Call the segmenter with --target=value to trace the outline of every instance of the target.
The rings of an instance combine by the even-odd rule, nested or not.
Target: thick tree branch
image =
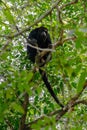
[[[56,120],[58,121],[65,113],[69,111],[69,109],[70,109],[76,105],[76,102],[85,88],[87,87],[87,81],[84,85],[82,90],[73,97],[72,97],[65,107],[63,108],[65,109],[61,110],[61,112],[57,115]]]
[[[81,94],[81,95],[85,88],[87,87],[87,82],[84,84],[83,89],[77,94],[75,96],[70,99],[70,101],[68,101],[68,102],[63,109],[60,109],[60,110],[56,110],[54,112],[49,113],[47,116],[49,117],[56,116],[56,121],[59,121],[61,117],[67,113],[70,110],[75,106],[81,103],[81,104],[84,104],[87,105],[87,101],[84,100],[78,101],[78,98],[80,97]],[[39,120],[44,120],[46,116],[45,115],[44,116],[42,116],[31,122],[29,124],[25,125],[25,128],[28,128],[29,127],[30,128],[33,124],[36,124]],[[45,126],[45,124],[44,125]],[[57,115],[57,116],[56,115]]]
[[[24,130],[25,122],[26,121],[27,109],[29,102],[29,97],[27,93],[28,92],[25,92],[23,105],[24,114],[22,116],[20,120],[19,127],[19,129],[17,130]]]
[[[0,37],[10,38],[11,39],[20,35],[25,32],[29,31],[31,27],[37,24],[42,21],[42,19],[49,15],[56,7],[61,1],[62,0],[57,0],[57,2],[55,2],[55,4],[48,10],[42,15],[38,18],[37,17],[36,21],[27,28],[26,28],[23,30],[12,35],[7,35],[9,36],[4,35],[0,35]]]

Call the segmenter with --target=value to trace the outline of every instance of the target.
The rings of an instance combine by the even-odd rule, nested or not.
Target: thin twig
[[[76,40],[77,37],[75,36],[67,38],[60,40],[58,40],[54,45],[53,43],[53,48],[57,48],[55,47],[59,46],[63,45],[63,43],[73,40]]]
[[[78,0],[73,0],[75,1],[72,1],[62,5],[61,7],[60,5],[60,9],[62,9],[66,7],[66,6],[70,6],[70,5],[78,3]]]
[[[10,129],[10,130],[14,130],[13,126],[12,125],[9,120],[5,119],[7,120],[5,120]]]

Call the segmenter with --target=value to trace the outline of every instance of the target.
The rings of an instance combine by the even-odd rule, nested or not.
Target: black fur
[[[44,49],[51,48],[52,48],[52,44],[50,36],[48,32],[47,28],[43,27],[38,27],[40,28],[37,28],[31,31],[28,38],[30,42],[28,43],[34,46],[36,46],[43,49],[46,48]],[[46,73],[43,69],[39,68],[39,71],[46,86],[51,95],[57,103],[58,104],[62,107],[64,106],[62,105],[57,97],[54,92],[50,84],[46,75]],[[28,44],[27,46],[27,50],[28,58],[34,63],[35,63],[36,57],[38,54],[38,50],[35,50],[37,49],[30,47]],[[42,64],[38,67],[44,66],[46,64],[46,60],[47,60],[48,56],[51,55],[51,52],[47,52],[41,59],[41,60],[39,61],[44,63],[41,63]],[[50,57],[49,61],[51,59]],[[45,62],[42,62],[44,61],[45,61]]]
[[[40,28],[37,28],[31,31],[28,38],[30,40],[30,44],[32,45],[43,49],[50,48],[52,47],[52,44],[49,33],[48,32],[47,28],[43,27],[38,27]],[[34,63],[35,63],[35,59],[38,52],[37,50],[33,48],[28,45],[27,48],[27,53],[30,60]],[[45,54],[42,58],[45,62],[47,58],[47,57],[52,54],[50,53],[52,52],[47,52],[46,55]],[[42,66],[46,63],[41,63],[41,67]],[[51,59],[50,57],[49,61]],[[42,62],[41,60],[40,62]]]

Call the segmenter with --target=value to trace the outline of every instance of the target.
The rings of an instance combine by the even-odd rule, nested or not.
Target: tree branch
[[[70,5],[78,3],[78,0],[73,0],[75,1],[72,1],[62,5],[60,8],[61,9],[67,7],[65,6],[70,6]]]
[[[57,8],[57,6],[61,1],[62,0],[58,0],[54,5],[41,16],[32,24],[27,28],[21,31],[17,30],[18,32],[12,35],[0,35],[0,37],[4,37],[11,40],[12,39],[15,37],[16,37],[23,34],[25,32],[30,30],[30,28],[38,23],[44,18],[50,14],[56,7],[60,13],[60,11],[61,9],[72,4],[74,4],[78,2],[78,0],[72,1],[68,3],[63,5],[59,8]],[[57,44],[56,42],[56,45],[54,43],[53,47],[56,48],[54,47],[58,45],[64,44],[62,43],[64,42],[66,41],[63,41],[61,43],[60,39]],[[5,49],[8,45],[8,43],[6,43],[3,48],[5,51]],[[34,46],[34,48],[39,49],[37,50],[41,50],[41,48],[38,48]],[[54,51],[50,49],[51,50],[46,49],[48,50],[43,50],[46,51]],[[59,14],[59,16],[60,22],[61,20],[61,18]],[[0,56],[2,54],[1,52]],[[30,46],[32,46],[31,44]],[[61,23],[62,23],[63,22],[61,22]],[[68,40],[68,39],[67,38],[67,40]]]
[[[64,45],[62,44],[71,40],[76,40],[77,37],[75,36],[72,37],[71,37],[63,39],[58,40],[54,45],[53,43],[53,48],[56,48],[58,46]]]
[[[24,130],[26,118],[27,113],[27,109],[29,101],[29,97],[27,93],[28,92],[25,92],[23,105],[24,113],[21,118],[20,121],[19,125],[19,129],[17,130]]]
[[[75,104],[75,105],[82,104],[87,105],[87,100],[78,100],[80,101],[76,101]]]
[[[54,121],[59,121],[62,116],[64,115],[75,106],[81,103],[87,105],[87,101],[83,100],[79,101],[77,101],[80,96],[84,90],[87,86],[87,82],[85,82],[85,83],[82,90],[80,92],[70,99],[70,101],[68,101],[68,102],[63,109],[57,110],[55,110],[55,111],[48,114],[47,116],[48,118],[53,116],[57,115],[56,118],[57,119]],[[46,116],[44,115],[40,117],[26,125],[25,126],[26,129],[25,130],[29,127],[29,128],[34,124],[35,124],[40,120],[44,120]],[[44,124],[44,128],[45,126],[47,124]]]
[[[5,120],[10,129],[10,130],[14,130],[13,126],[12,125],[9,120],[5,119],[7,120]]]
[[[40,57],[42,57],[46,54],[48,53],[46,52],[52,52],[57,48],[55,47],[61,46],[66,42],[71,41],[69,40],[74,40],[72,41],[76,40],[76,38],[78,37],[75,36],[71,37],[63,39],[60,37],[60,38],[57,42],[52,45],[52,48],[54,49],[40,49],[41,50],[43,51],[40,53]],[[39,49],[37,46],[38,50],[39,50]]]
[[[59,114],[58,112],[58,115],[56,117],[56,121],[58,121],[65,113],[69,111],[69,109],[70,109],[76,105],[77,105],[76,102],[85,88],[87,87],[87,82],[85,82],[85,83],[82,90],[73,97],[72,97],[65,107],[64,106],[64,110],[63,108]]]
[[[0,35],[0,37],[10,38],[11,39],[20,35],[25,32],[29,31],[31,27],[37,24],[42,21],[42,19],[49,15],[56,7],[61,1],[62,0],[57,0],[57,2],[55,2],[55,4],[48,10],[42,15],[38,18],[37,17],[36,21],[27,28],[26,28],[23,30],[14,34],[10,36],[11,35],[4,36],[6,35]]]

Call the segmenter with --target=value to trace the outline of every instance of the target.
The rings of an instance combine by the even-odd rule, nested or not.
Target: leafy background
[[[78,0],[73,1],[69,0],[36,0],[25,0],[27,1],[19,0],[0,0],[0,130],[46,130],[66,130],[86,130],[87,124],[87,80],[87,19],[87,1],[85,0],[78,1]],[[53,88],[55,93],[64,105],[64,109],[62,109],[58,106],[50,95],[45,86],[38,71],[34,73],[34,65],[27,59],[26,48],[27,42],[26,38],[28,37],[30,31],[34,28],[39,26],[43,26],[47,27],[51,36],[52,42],[55,47],[52,53],[52,59],[43,69],[47,71],[48,78]]]

